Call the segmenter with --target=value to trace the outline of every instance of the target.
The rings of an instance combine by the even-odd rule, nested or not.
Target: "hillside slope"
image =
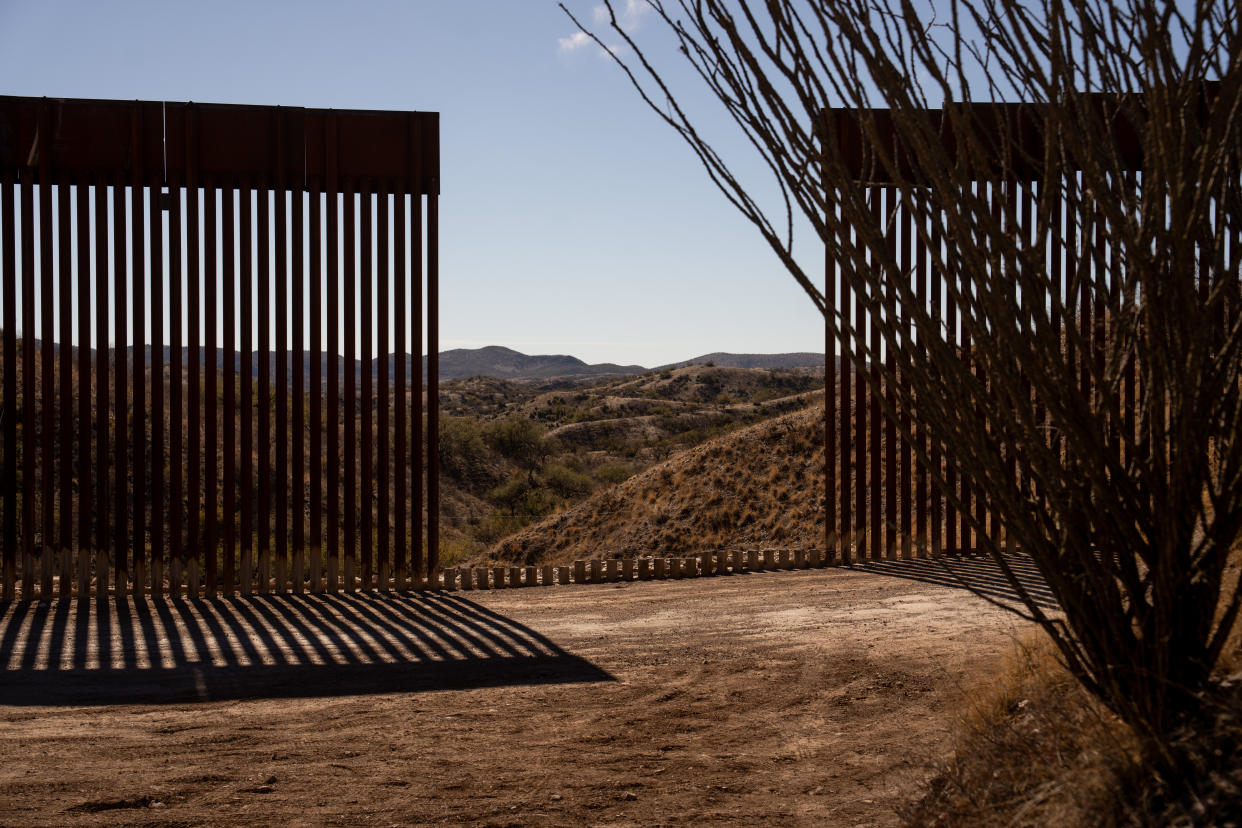
[[[793,547],[809,548],[820,544],[823,530],[823,408],[821,404],[764,421],[693,447],[615,486],[599,492],[570,509],[547,518],[501,541],[493,551],[494,558],[533,563],[563,563],[579,558],[614,557],[664,553],[691,554],[705,550]]]
[[[801,352],[774,354],[738,354],[722,352],[713,352],[692,359],[657,367],[655,370],[680,367],[697,364],[709,364],[722,367],[747,368],[812,368],[822,371],[825,363],[824,353]]]

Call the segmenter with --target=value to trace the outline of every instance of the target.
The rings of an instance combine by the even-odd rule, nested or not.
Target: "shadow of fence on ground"
[[[612,681],[611,674],[564,650],[534,630],[465,598],[427,592],[414,594],[257,595],[214,599],[135,599],[99,602],[86,599],[0,605],[0,705],[87,705],[176,703],[252,698],[291,698],[458,689],[493,686]]]
[[[996,562],[989,557],[978,556],[972,557],[944,556],[936,559],[871,561],[852,565],[852,569],[904,578],[972,591],[1002,603],[1020,604],[1019,595]],[[1022,589],[1044,610],[1053,611],[1059,610],[1059,604],[1036,566],[1029,556],[1018,554],[1005,555],[1005,560]]]

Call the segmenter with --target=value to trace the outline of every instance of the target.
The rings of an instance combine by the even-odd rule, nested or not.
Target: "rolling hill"
[[[539,521],[499,542],[491,552],[495,559],[533,563],[564,563],[580,558],[623,557],[664,553],[686,555],[709,549],[810,548],[822,542],[824,487],[823,464],[823,406],[819,404],[769,419],[700,444],[651,467],[617,485],[599,491],[575,506]]]

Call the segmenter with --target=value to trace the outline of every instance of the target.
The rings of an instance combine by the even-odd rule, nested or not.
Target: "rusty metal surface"
[[[96,333],[94,358],[95,362],[96,445],[95,464],[96,524],[94,538],[96,554],[95,568],[96,590],[106,591],[109,577],[109,550],[110,539],[108,458],[112,455],[110,450],[108,350],[108,279],[102,278],[101,271],[107,262],[108,217],[110,213],[106,208],[107,188],[105,179],[100,175],[92,180],[95,210],[95,317]]]
[[[887,257],[913,279],[915,301],[943,324],[949,348],[958,349],[981,394],[990,387],[983,360],[978,359],[967,322],[974,286],[946,262],[941,246],[956,242],[943,236],[936,216],[921,213],[916,194],[923,186],[901,144],[912,130],[923,129],[970,173],[968,193],[1008,232],[1030,239],[1040,199],[1048,202],[1050,230],[1048,306],[1053,333],[1066,336],[1078,384],[1086,395],[1102,375],[1110,315],[1128,300],[1109,270],[1119,265],[1106,248],[1105,219],[1087,197],[1080,174],[1073,169],[1047,193],[1043,179],[1046,135],[1061,113],[1044,106],[956,104],[898,123],[888,110],[830,110],[821,123],[825,164],[840,164],[854,178],[887,242]],[[872,315],[897,313],[892,294],[856,296],[834,280],[841,269],[858,263],[828,261],[825,296],[843,324],[838,335],[826,326],[825,474],[828,492],[838,498],[824,507],[826,554],[848,562],[852,551],[863,558],[981,553],[985,539],[1002,549],[1010,545],[995,508],[907,409],[890,418],[899,396],[909,390],[902,376],[893,376],[892,346],[925,355],[927,344],[916,338],[881,344]],[[1140,100],[1132,97],[1108,98],[1086,95],[1071,102],[1089,114],[1103,116],[1119,147],[1119,174],[1109,185],[1137,200],[1143,158],[1136,131],[1144,116]],[[1131,364],[1126,370],[1107,416],[1119,452],[1132,451],[1143,425],[1139,422],[1140,378]],[[1024,480],[1020,456],[1005,452],[1002,460],[1016,484],[1041,497],[1033,481]],[[1026,397],[1038,422],[1046,422],[1047,411],[1025,383]],[[981,416],[981,399],[962,401]],[[891,381],[882,384],[878,365],[884,364]],[[854,369],[834,375],[837,361]],[[1200,291],[1211,289],[1203,277]],[[1035,301],[1023,292],[1020,302]],[[1203,95],[1216,94],[1209,84]]]
[[[343,332],[344,346],[343,449],[344,510],[343,585],[346,592],[355,592],[357,569],[358,535],[357,424],[357,381],[356,358],[357,354],[355,330],[347,321],[356,318],[358,272],[354,266],[356,247],[356,213],[357,195],[347,186],[344,190],[344,263],[343,300],[345,325]]]
[[[165,487],[164,472],[166,461],[164,438],[165,420],[164,367],[164,286],[167,280],[163,248],[164,230],[159,187],[149,187],[147,191],[148,214],[151,227],[151,320],[152,340],[150,368],[151,419],[150,434],[151,457],[150,474],[151,507],[150,530],[150,585],[153,596],[161,596],[164,591],[164,564],[167,517],[164,499]]]
[[[439,323],[437,310],[439,303],[439,216],[438,185],[428,194],[426,219],[427,269],[426,277],[428,374],[427,383],[427,437],[426,471],[428,512],[426,570],[429,580],[434,581],[439,571],[439,476],[438,463],[439,427],[439,384],[437,355],[439,351]]]
[[[393,350],[395,355],[393,396],[394,400],[395,430],[393,477],[393,530],[395,541],[392,547],[395,557],[393,564],[393,577],[398,590],[408,589],[408,537],[413,537],[409,531],[406,498],[406,468],[410,465],[406,439],[410,409],[406,391],[406,378],[411,362],[408,355],[408,342],[406,334],[406,288],[409,281],[406,252],[408,241],[406,230],[406,195],[397,193],[394,198],[393,237],[393,300],[395,340]],[[413,292],[421,291],[421,285],[412,286]],[[421,378],[414,381],[421,385]]]
[[[837,515],[837,441],[832,430],[836,424],[837,387],[836,382],[838,359],[832,347],[825,347],[825,416],[823,444],[825,455],[825,493],[824,516],[825,523],[824,546],[828,560],[833,560],[834,550],[839,549]],[[831,312],[837,309],[840,282],[836,263],[829,254],[825,260],[825,285],[824,294]],[[831,316],[825,314],[825,344],[831,346],[833,339]]]
[[[897,506],[898,469],[897,464],[897,422],[891,412],[896,411],[896,387],[891,379],[886,382],[886,405],[884,419],[885,426],[883,452],[884,472],[884,532],[883,557],[890,560],[896,557],[898,541]],[[888,242],[889,254],[896,261],[900,261],[897,215],[895,207],[896,188],[887,187],[882,190],[884,198],[883,214],[886,218],[882,229]],[[897,318],[896,292],[890,291],[885,298],[885,318]],[[891,377],[895,370],[896,357],[891,342],[885,346],[885,359],[886,371]]]
[[[939,145],[950,163],[966,164],[978,180],[1031,180],[1043,177],[1050,135],[1054,147],[1059,124],[1080,112],[1099,118],[1112,128],[1119,163],[1124,169],[1141,170],[1144,160],[1140,131],[1146,117],[1142,95],[1115,95],[1083,94],[1070,101],[1068,117],[1064,104],[1019,103],[949,102],[941,109],[924,109],[916,119],[910,112],[895,116],[891,110],[846,108],[825,110],[819,128],[826,149],[859,184],[925,184],[902,143],[917,136]],[[1215,96],[1217,86],[1209,83],[1202,94]]]
[[[232,229],[235,225],[235,190],[229,185],[221,190],[221,309],[223,335],[221,380],[224,415],[221,419],[222,471],[221,501],[223,556],[222,591],[225,596],[233,596],[237,575],[238,533],[233,516],[238,511],[237,493],[238,437],[236,419],[232,414],[237,408],[238,373],[237,368],[237,253]]]
[[[58,515],[55,553],[58,557],[59,595],[67,598],[72,592],[72,557],[69,552],[72,543],[73,517],[73,450],[75,431],[73,416],[75,405],[72,387],[74,367],[74,353],[70,348],[57,348],[59,389],[57,396],[60,418],[59,426]],[[59,331],[57,340],[62,343],[72,342],[72,253],[73,239],[71,231],[69,186],[67,175],[62,173],[58,178],[56,189],[56,200],[58,259],[62,264],[57,278]]]
[[[927,531],[921,520],[915,522],[913,509],[914,483],[912,440],[917,439],[909,407],[903,407],[901,411],[900,433],[901,439],[900,526],[906,530],[898,535],[902,559],[910,559],[917,555],[916,547]],[[896,226],[900,228],[902,237],[899,258],[905,265],[910,278],[917,278],[912,237],[913,225],[913,213],[905,195],[897,194],[899,201],[896,213]],[[911,331],[907,330],[901,346],[907,355],[914,352],[916,346],[911,340]],[[908,380],[903,374],[903,389],[909,390]]]
[[[310,426],[309,471],[310,493],[310,548],[312,556],[310,580],[311,591],[317,593],[323,590],[324,561],[323,538],[323,463],[322,444],[323,422],[323,314],[324,284],[322,246],[322,197],[318,192],[310,195],[309,225],[310,233],[309,291],[310,319]],[[329,305],[333,312],[336,306]]]
[[[41,323],[39,396],[40,432],[40,456],[37,471],[41,485],[41,501],[42,533],[39,560],[41,592],[45,595],[51,596],[53,583],[53,549],[57,533],[54,502],[55,492],[55,448],[57,440],[54,428],[54,417],[56,405],[55,372],[55,342],[52,333],[55,306],[54,293],[55,270],[53,266],[52,179],[47,164],[40,164],[38,187],[38,226],[30,229],[37,233],[39,256],[39,302]],[[45,110],[40,109],[40,125],[46,130]]]
[[[340,391],[341,365],[339,350],[341,346],[339,316],[337,309],[341,307],[339,286],[343,277],[343,265],[339,257],[339,197],[334,191],[327,196],[327,237],[326,241],[327,261],[326,275],[328,316],[327,321],[327,459],[327,591],[335,594],[338,590],[342,557],[340,496],[341,492],[341,445],[340,428],[342,420]]]
[[[2,562],[0,598],[11,601],[14,597],[17,567],[18,531],[18,511],[17,374],[18,356],[16,334],[17,279],[15,250],[14,179],[10,171],[0,169],[0,301],[3,305],[2,316],[2,362],[4,395],[0,426],[3,432],[4,467],[0,474],[0,502],[3,544],[0,556]]]
[[[218,190],[209,179],[204,182],[202,253],[204,262],[202,271],[204,348],[203,381],[203,460],[203,559],[204,587],[208,594],[218,594],[220,558],[218,553],[220,504],[219,499],[219,408],[216,403],[220,380],[218,317],[217,209]]]
[[[363,313],[361,317],[361,366],[359,414],[360,454],[359,507],[361,513],[360,526],[360,574],[363,591],[369,591],[373,588],[374,568],[373,554],[376,531],[375,517],[374,446],[373,416],[375,408],[374,393],[374,363],[373,320],[371,314]],[[360,302],[362,308],[372,308],[374,285],[372,220],[373,208],[373,193],[364,184],[361,189],[360,214]]]
[[[854,526],[852,510],[852,472],[851,453],[853,428],[851,393],[853,386],[853,370],[851,342],[847,324],[842,324],[839,342],[841,358],[840,385],[840,420],[838,433],[840,466],[840,519],[838,559],[843,563],[851,563],[853,558],[851,547]],[[848,324],[852,310],[852,294],[845,281],[838,277],[840,318]],[[826,353],[831,353],[833,349],[826,346]]]
[[[258,565],[258,591],[262,594],[268,593],[273,576],[272,541],[275,516],[272,511],[272,461],[271,407],[274,396],[270,393],[259,393],[257,400],[256,460],[258,484],[256,525]],[[269,357],[272,352],[271,327],[272,304],[271,237],[269,226],[272,193],[267,189],[259,189],[257,193],[257,238],[258,274],[255,310],[258,318],[258,330],[257,387],[265,391],[271,388],[271,361]]]
[[[438,492],[434,456],[423,443],[437,434],[434,343],[431,350],[428,428],[423,429],[421,381],[407,387],[407,371],[420,371],[424,308],[433,344],[436,338],[438,116],[433,113],[393,113],[0,97],[0,415],[5,466],[0,476],[0,576],[4,599],[115,593],[226,594],[271,591],[354,589],[361,562],[366,590],[423,585],[436,556],[423,554],[424,498],[431,518],[426,527],[434,549]],[[423,290],[423,236],[429,241],[427,287]],[[363,369],[353,360],[361,337]],[[351,192],[368,192],[360,206]]]
[[[77,432],[78,440],[78,549],[89,550],[92,545],[92,496],[93,474],[91,453],[92,412],[91,313],[90,273],[91,235],[88,187],[82,181],[75,186],[74,208],[77,233],[74,250],[76,256],[78,324],[78,388],[77,392],[78,412]],[[85,594],[89,590],[90,574],[89,553],[82,552],[78,566],[78,594]]]
[[[933,454],[930,464],[917,463],[915,468],[914,499],[915,508],[914,539],[917,557],[924,558],[934,548],[938,549],[939,537],[939,522],[929,526],[929,512],[936,514],[936,505],[930,502],[931,494],[928,487],[929,473],[928,465],[935,465],[937,461]],[[927,253],[925,237],[919,224],[925,224],[925,217],[916,216],[914,209],[906,209],[908,238],[912,238],[916,302],[931,308],[933,315],[937,314],[936,305],[932,303],[928,282]],[[921,457],[928,449],[928,442],[922,424],[915,420],[913,435]],[[925,360],[927,352],[926,338],[920,336],[915,344],[919,357]],[[909,255],[912,249],[908,243],[904,251]]]
[[[129,310],[127,287],[129,268],[126,258],[125,215],[124,201],[125,191],[121,174],[113,177],[111,211],[111,226],[113,238],[113,335],[112,340],[113,368],[112,376],[114,395],[113,415],[112,490],[114,504],[111,522],[113,530],[113,587],[118,599],[127,593],[129,580],[128,553],[132,546],[128,532],[131,497],[129,493],[127,468],[129,455],[127,418],[128,400],[128,369],[125,348]]]
[[[305,364],[304,332],[305,320],[304,201],[304,194],[300,191],[293,191],[291,201],[292,212],[291,227],[291,273],[289,280],[292,290],[291,313],[291,340],[292,357],[290,369],[292,411],[289,448],[291,459],[290,491],[292,496],[290,506],[292,559],[291,584],[293,593],[302,593],[308,573],[305,543],[305,506],[306,498],[305,459],[305,407],[303,403],[305,384],[304,376]]]
[[[392,573],[391,560],[390,503],[390,442],[389,423],[390,401],[388,393],[390,338],[390,282],[388,245],[389,195],[382,190],[377,194],[376,229],[376,270],[375,291],[377,353],[376,358],[376,444],[375,448],[376,514],[375,518],[376,534],[378,587],[385,590],[389,584]]]
[[[240,357],[243,368],[239,372],[239,397],[241,401],[239,498],[240,502],[240,590],[243,595],[251,594],[254,588],[256,553],[254,521],[256,492],[254,458],[255,449],[254,430],[255,411],[254,398],[254,362],[255,358],[254,337],[255,326],[253,221],[255,191],[245,185],[240,191],[239,206],[239,238],[241,255],[239,265],[239,293],[238,306],[242,322],[240,328]]]
[[[130,168],[128,197],[129,201],[131,306],[130,311],[132,378],[131,418],[132,436],[130,441],[132,461],[131,569],[133,593],[141,596],[145,591],[147,547],[146,526],[146,512],[148,488],[146,455],[148,450],[146,427],[148,408],[146,392],[146,331],[147,309],[144,273],[147,261],[144,198],[144,167],[139,161],[143,155],[140,138],[144,130],[143,108],[131,109],[131,117],[135,119],[131,136],[131,157],[137,159]]]
[[[411,551],[411,579],[415,588],[423,570],[424,558],[422,541],[424,534],[423,504],[425,499],[424,446],[428,445],[424,438],[423,415],[424,399],[422,377],[423,343],[423,282],[424,278],[422,229],[423,225],[422,199],[414,198],[411,205],[411,278],[410,305],[412,369],[412,388],[410,410],[412,419],[411,438],[413,453],[410,465],[412,514],[413,520]],[[428,308],[428,316],[434,316],[434,305]],[[436,358],[432,354],[428,361],[434,363]],[[429,504],[436,501],[426,499]]]
[[[122,171],[171,185],[192,184],[194,174],[219,180],[251,180],[257,187],[278,188],[286,184],[306,190],[322,188],[332,167],[338,176],[383,181],[390,191],[426,195],[437,191],[439,175],[439,113],[312,109],[205,103],[42,98],[0,96],[0,167],[15,169],[43,159],[50,168],[69,172]],[[165,146],[180,146],[189,140],[195,148],[194,154],[163,153]],[[43,133],[51,140],[40,141],[40,117],[47,118]],[[329,128],[336,131],[336,141],[326,139]],[[136,134],[133,121],[141,121]]]

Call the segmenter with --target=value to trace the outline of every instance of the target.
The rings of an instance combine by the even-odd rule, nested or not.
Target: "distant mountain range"
[[[453,379],[480,375],[509,380],[583,379],[645,373],[648,369],[640,365],[590,364],[570,355],[528,355],[500,346],[489,346],[477,349],[452,349],[439,354],[439,370],[441,379]],[[426,374],[426,361],[424,357],[424,378]]]
[[[715,352],[686,361],[660,366],[655,370],[681,367],[693,364],[711,363],[717,366],[751,369],[766,369],[823,368],[825,360],[824,353],[801,352],[778,354],[738,354]]]
[[[720,367],[781,369],[822,368],[825,363],[823,353],[737,354],[718,352],[650,369],[640,365],[620,365],[611,363],[589,364],[571,355],[527,355],[498,345],[474,349],[450,349],[439,354],[439,374],[442,381],[473,376],[487,376],[499,379],[523,382],[578,382],[607,377],[632,375],[695,364],[711,364]],[[311,373],[311,357],[307,352],[304,356],[304,379],[309,380]],[[270,376],[275,377],[278,356],[273,352],[269,357]],[[395,359],[389,358],[389,378],[395,378]],[[234,361],[235,369],[241,372],[244,360],[239,354]],[[223,352],[218,350],[217,365],[222,370],[225,364]],[[362,376],[362,363],[355,359],[355,376]],[[171,357],[170,349],[165,346],[163,357],[166,365]],[[252,362],[252,371],[257,375],[258,356]],[[188,364],[188,351],[183,349],[183,365]],[[423,377],[425,381],[427,362],[423,356]],[[342,358],[340,376],[344,376],[346,368]],[[132,366],[132,347],[126,361]],[[151,362],[151,349],[148,345],[147,360]],[[406,378],[410,379],[410,371],[407,365]],[[324,370],[326,376],[327,362],[325,357]],[[292,356],[288,364],[292,368]]]

